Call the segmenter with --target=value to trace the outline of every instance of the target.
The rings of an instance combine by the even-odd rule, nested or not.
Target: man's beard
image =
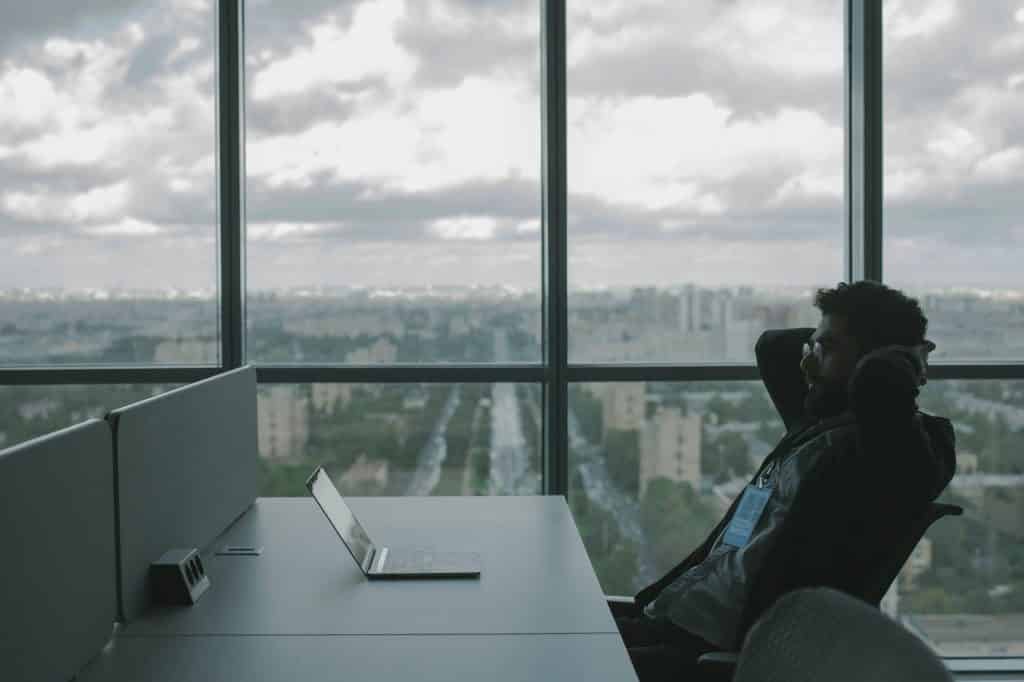
[[[808,414],[821,419],[829,418],[840,414],[848,408],[848,395],[845,381],[837,384],[822,382],[815,382],[811,387],[804,401],[804,406]]]

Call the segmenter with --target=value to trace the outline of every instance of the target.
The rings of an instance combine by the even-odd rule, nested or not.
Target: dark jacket
[[[902,351],[890,349],[869,353],[857,364],[849,383],[850,411],[829,420],[815,420],[804,412],[807,388],[799,368],[803,344],[815,330],[802,328],[764,332],[756,344],[757,363],[766,388],[787,429],[785,437],[763,461],[752,483],[769,462],[826,433],[832,434],[803,480],[778,535],[753,581],[741,621],[739,641],[757,617],[780,596],[799,587],[828,586],[860,597],[865,577],[949,483],[955,470],[953,427],[948,420],[917,411],[917,375],[912,358]],[[704,560],[735,511],[739,498],[699,547],[661,579],[640,591],[635,598],[641,609],[681,575]]]

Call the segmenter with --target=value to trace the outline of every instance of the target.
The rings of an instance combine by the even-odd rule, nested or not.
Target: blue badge
[[[742,547],[747,544],[765,508],[772,491],[771,487],[761,488],[748,485],[725,532],[722,543],[736,547]]]

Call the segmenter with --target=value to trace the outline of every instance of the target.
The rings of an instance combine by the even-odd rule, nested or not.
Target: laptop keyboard
[[[428,569],[432,567],[434,559],[434,552],[427,550],[399,550],[397,551],[389,549],[382,571],[393,572],[407,570],[413,570]]]

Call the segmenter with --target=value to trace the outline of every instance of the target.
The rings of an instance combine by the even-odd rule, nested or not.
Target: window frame
[[[357,366],[336,364],[255,364],[259,383],[504,383],[541,383],[544,403],[543,492],[550,495],[568,495],[568,388],[570,383],[643,381],[662,382],[741,381],[760,379],[754,364],[572,363],[568,361],[567,293],[566,0],[539,0],[541,28],[542,256],[543,356],[539,363]],[[221,345],[218,365],[130,366],[0,367],[0,385],[112,384],[131,383],[189,383],[245,364],[245,215],[244,0],[217,0],[217,93],[220,337]],[[844,1],[844,66],[844,270],[847,281],[869,279],[883,282],[882,2]],[[937,363],[929,369],[934,379],[1024,379],[1024,363],[971,362],[967,363]],[[958,672],[1004,670],[1006,665],[1024,672],[1024,658],[948,659]]]

